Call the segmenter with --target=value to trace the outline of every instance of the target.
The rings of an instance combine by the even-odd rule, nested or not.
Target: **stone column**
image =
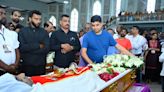
[[[109,16],[115,16],[116,10],[116,0],[110,0],[110,10],[111,14],[110,12],[111,15]]]

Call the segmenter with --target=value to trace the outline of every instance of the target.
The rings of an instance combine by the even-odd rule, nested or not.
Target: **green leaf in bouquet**
[[[109,74],[113,74],[113,69],[112,68],[108,68],[106,69]]]

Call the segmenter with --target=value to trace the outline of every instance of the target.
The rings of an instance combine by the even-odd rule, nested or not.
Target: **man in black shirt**
[[[8,27],[9,29],[14,31],[19,32],[22,27],[23,29],[23,27],[20,23],[19,25],[21,14],[21,12],[17,10],[13,10],[11,15],[11,19],[12,21],[8,23]]]
[[[52,33],[50,40],[50,47],[52,51],[55,51],[55,56],[54,65],[56,65],[56,66],[64,68],[69,67],[69,66],[73,61],[74,63],[75,55],[79,50],[80,52],[81,45],[80,47],[80,43],[78,37],[76,33],[69,30],[69,16],[67,15],[62,15],[60,20],[60,24],[61,28],[58,30]]]
[[[22,64],[23,69],[22,70],[26,75],[27,76],[41,75],[45,74],[46,58],[46,56],[49,50],[49,38],[47,32],[42,28],[40,28],[41,18],[41,13],[39,11],[35,10],[29,13],[29,27],[26,27],[22,29],[21,30],[18,34],[19,36],[18,38],[20,42],[20,48],[19,48],[21,53],[21,57],[23,61]]]

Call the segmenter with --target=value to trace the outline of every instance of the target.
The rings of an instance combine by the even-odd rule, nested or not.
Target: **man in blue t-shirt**
[[[114,46],[124,54],[130,55],[134,55],[132,54],[124,48],[118,44],[116,42],[112,36],[112,35],[108,33],[105,29],[101,28],[103,27],[103,24],[101,22],[101,17],[97,15],[91,17],[91,24],[92,30],[85,34],[85,35],[83,39],[82,50],[82,56],[85,61],[90,64],[95,63],[99,63],[103,61],[103,56],[107,54],[108,47],[110,46]]]

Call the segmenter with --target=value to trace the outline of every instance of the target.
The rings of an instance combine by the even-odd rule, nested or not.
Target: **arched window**
[[[71,13],[71,21],[70,19],[71,24],[70,22],[71,26],[70,27],[71,31],[73,31],[77,32],[78,30],[78,13],[77,9],[74,8]]]
[[[101,15],[101,4],[99,0],[98,0],[94,2],[93,9],[93,15]]]
[[[147,11],[148,13],[156,11],[155,10],[156,0],[147,0]]]
[[[120,12],[121,6],[121,0],[116,0],[116,15],[117,17]]]
[[[49,20],[53,25],[54,26],[56,27],[56,18],[53,16],[51,16]]]

